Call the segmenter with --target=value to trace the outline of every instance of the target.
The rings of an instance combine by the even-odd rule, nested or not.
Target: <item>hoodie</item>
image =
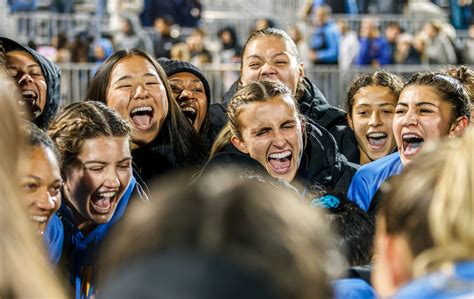
[[[4,37],[0,37],[0,42],[8,53],[15,50],[28,52],[37,61],[41,68],[45,78],[47,86],[46,103],[43,111],[40,116],[33,120],[36,125],[42,129],[46,129],[50,121],[55,115],[59,109],[61,102],[60,80],[61,72],[59,67],[34,50],[13,40]]]

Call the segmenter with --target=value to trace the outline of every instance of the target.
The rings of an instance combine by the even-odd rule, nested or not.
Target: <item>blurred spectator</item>
[[[398,37],[394,53],[394,63],[403,65],[408,64],[421,64],[421,55],[419,51],[418,51],[413,44],[414,39],[412,35],[407,33],[402,33]]]
[[[69,48],[69,43],[66,33],[62,32],[52,37],[51,41],[51,45],[43,45],[38,47],[37,50],[38,52],[53,62],[57,63],[61,63],[70,62],[71,54]]]
[[[146,51],[149,53],[153,53],[153,47],[151,39],[147,32],[143,30],[139,22],[139,18],[133,14],[124,14],[122,17],[122,26],[121,30],[114,35],[114,42],[117,50],[138,48]]]
[[[312,14],[314,14],[319,7],[323,5],[328,5],[333,13],[338,14],[358,14],[359,12],[358,8],[358,4],[356,0],[306,0],[302,7],[300,11],[300,16],[304,19],[308,18]]]
[[[451,24],[457,29],[468,29],[469,24],[473,22],[473,0],[450,0],[450,14]]]
[[[339,32],[335,24],[331,19],[331,8],[327,5],[321,5],[316,10],[313,22],[315,28],[311,36],[310,45],[310,60],[315,64],[337,64],[339,43]]]
[[[403,14],[404,8],[404,6],[408,0],[385,0],[381,1],[372,1],[371,5],[374,10],[373,13],[380,14]]]
[[[238,40],[238,36],[234,27],[228,26],[219,30],[218,37],[220,42],[221,48],[219,52],[219,58],[220,62],[225,63],[231,63],[240,62],[242,51],[242,47]]]
[[[338,59],[339,69],[347,71],[353,65],[359,53],[360,49],[360,44],[356,32],[350,30],[346,21],[341,19],[342,20],[338,20],[336,24],[339,30],[340,34],[339,48]]]
[[[188,45],[190,50],[191,58],[190,62],[195,65],[199,66],[205,63],[212,63],[212,56],[210,52],[209,52],[204,44],[204,39],[206,34],[204,30],[199,28],[195,28],[191,34],[186,40],[186,44]]]
[[[423,31],[426,36],[424,53],[429,64],[457,64],[457,59],[455,49],[451,40],[443,30],[442,23],[435,21],[424,24]]]
[[[231,26],[227,26],[219,30],[218,35],[219,40],[221,48],[218,52],[218,58],[220,63],[240,63],[241,59],[242,51],[242,47],[239,42],[237,34],[235,28]],[[223,73],[223,79],[224,90],[227,90],[231,86],[233,82],[239,78],[239,71],[232,72],[228,71]]]
[[[108,57],[112,55],[114,51],[114,47],[112,41],[108,38],[102,37],[100,38],[94,42],[93,47],[93,55],[96,65],[94,69],[94,74],[98,68]]]
[[[107,0],[107,12],[109,15],[109,30],[113,32],[120,31],[122,28],[122,14],[132,14],[139,15],[144,9],[144,0]]]
[[[301,30],[297,24],[294,24],[289,27],[288,31],[288,35],[289,35],[296,45],[301,58],[305,66],[309,66],[313,63],[309,60],[310,52],[309,43],[305,38]]]
[[[80,63],[86,63],[92,61],[92,59],[90,53],[90,49],[92,41],[92,38],[86,33],[88,32],[79,32],[75,37],[73,41],[70,46],[71,52],[71,62]]]
[[[361,44],[359,55],[356,61],[356,64],[361,65],[369,65],[376,66],[385,65],[390,63],[390,51],[388,47],[387,41],[380,34],[376,20],[369,18],[364,18],[362,21],[360,31],[360,46]]]
[[[174,18],[175,22],[182,27],[190,27],[195,28],[200,26],[201,16],[202,18],[202,12],[203,8],[200,0],[173,0],[176,8]]]
[[[47,8],[50,10],[61,13],[73,13],[74,11],[74,0],[52,0],[52,2],[50,6]]]
[[[171,16],[176,24],[182,27],[199,27],[203,8],[201,2],[198,0],[144,0],[144,4],[145,8],[140,16],[143,26],[148,27],[153,25],[154,20],[161,16]]]
[[[394,53],[396,46],[397,40],[402,31],[402,30],[399,23],[397,22],[391,22],[389,23],[388,23],[385,29],[385,38],[387,41],[387,48],[389,52],[388,54],[389,56],[389,64],[393,64],[394,60]]]
[[[179,30],[173,30],[174,21],[172,17],[167,15],[168,16],[160,16],[155,20],[153,24],[154,28],[153,42],[154,54],[156,58],[163,57],[170,58],[171,54],[171,50],[175,44],[179,43],[180,39],[178,38],[179,34]]]
[[[191,51],[187,43],[183,42],[181,42],[173,46],[170,53],[170,58],[174,60],[178,60],[188,62],[191,60]]]
[[[409,0],[406,5],[405,14],[409,16],[413,16],[419,18],[424,18],[422,17],[433,19],[445,19],[446,15],[445,11],[440,7],[428,0]]]
[[[464,63],[470,65],[474,65],[474,24],[469,25],[468,34],[468,39],[465,40],[462,47],[463,59]]]

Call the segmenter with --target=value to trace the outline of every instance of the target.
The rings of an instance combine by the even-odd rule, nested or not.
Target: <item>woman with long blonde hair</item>
[[[47,261],[46,253],[33,229],[18,194],[16,178],[17,169],[22,153],[22,135],[20,127],[18,100],[19,94],[16,89],[15,84],[0,66],[0,90],[5,91],[0,94],[0,154],[3,158],[0,164],[0,283],[0,297],[17,298],[64,298],[65,296]]]
[[[382,187],[386,194],[377,218],[377,228],[375,248],[374,285],[380,296],[391,296],[395,294],[392,298],[471,298],[474,294],[474,229],[473,222],[474,200],[473,188],[474,182],[474,131],[469,128],[462,137],[446,140],[439,146],[426,145],[424,151],[408,166],[400,177],[395,177]]]

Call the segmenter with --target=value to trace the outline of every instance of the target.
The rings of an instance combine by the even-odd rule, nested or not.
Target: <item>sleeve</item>
[[[370,192],[367,180],[363,174],[364,169],[361,169],[357,172],[356,172],[350,184],[347,196],[349,200],[355,203],[363,210],[367,212],[368,211],[369,203],[367,199],[369,198],[369,192]]]

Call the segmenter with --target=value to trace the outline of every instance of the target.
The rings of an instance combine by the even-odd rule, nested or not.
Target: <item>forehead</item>
[[[148,73],[159,77],[158,73],[154,65],[144,57],[136,55],[123,58],[116,63],[111,73],[111,77],[119,77],[127,75],[132,76],[143,75]]]
[[[399,98],[398,103],[404,103],[408,104],[411,103],[415,104],[419,102],[438,103],[443,100],[442,99],[437,92],[436,89],[430,86],[422,85],[412,85],[403,89],[401,93]]]
[[[180,82],[181,81],[189,81],[202,83],[200,79],[195,75],[191,73],[187,72],[180,72],[175,74],[174,74],[169,77],[169,80],[172,81]]]
[[[371,85],[365,86],[360,88],[356,94],[354,95],[354,99],[353,106],[371,104],[383,104],[385,103],[396,104],[397,99],[392,90],[388,87],[377,85]]]
[[[247,121],[243,125],[249,126],[263,120],[278,120],[278,118],[287,117],[293,117],[297,116],[297,112],[296,107],[294,101],[290,96],[285,95],[283,96],[277,96],[265,101],[259,101],[251,102],[241,107],[240,116],[246,118],[253,120],[251,121]]]
[[[44,172],[49,170],[59,176],[59,163],[55,155],[51,149],[47,147],[43,146],[35,146],[31,148],[30,155],[30,170],[39,169],[42,173],[46,174]]]
[[[6,53],[7,64],[17,64],[34,65],[38,65],[38,63],[31,54],[26,51],[16,50],[15,51],[11,51]]]
[[[107,161],[119,154],[119,160],[130,156],[129,141],[128,137],[121,137],[101,136],[103,137],[92,138],[84,140],[80,151],[79,158],[86,160],[102,160]]]
[[[260,56],[267,55],[271,55],[280,52],[285,52],[293,55],[295,54],[291,52],[291,48],[287,41],[274,36],[262,36],[254,39],[247,44],[244,55],[244,59],[251,55],[256,55]]]

